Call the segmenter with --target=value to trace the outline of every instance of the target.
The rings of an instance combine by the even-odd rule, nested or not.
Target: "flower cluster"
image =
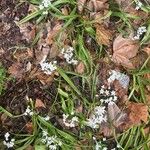
[[[49,63],[45,62],[41,62],[40,64],[42,71],[44,71],[45,74],[50,75],[54,72],[52,71],[55,71],[57,68],[56,63],[57,65],[57,61],[54,61]]]
[[[78,118],[79,117],[75,116],[70,119],[69,120],[70,116],[69,114],[63,114],[63,122],[66,127],[68,127],[72,128],[76,126],[78,122]],[[74,114],[73,112],[72,116]]]
[[[48,115],[44,117],[45,122],[46,121],[49,121],[50,119],[50,117]]]
[[[56,137],[58,136],[49,136],[47,131],[43,131],[42,134],[42,143],[46,144],[46,145],[49,149],[50,150],[57,150],[59,146],[60,147],[62,144],[62,142]]]
[[[105,144],[102,143],[102,141],[97,141],[95,137],[93,137],[93,141],[94,140],[96,144],[95,145],[95,150],[108,150]],[[104,141],[107,139],[103,138],[103,142]]]
[[[121,85],[123,88],[127,88],[129,84],[130,79],[129,76],[126,75],[117,71],[113,70],[112,70],[109,72],[110,76],[107,80],[110,84],[111,83],[116,80],[118,80]]]
[[[27,106],[26,111],[25,109],[24,115],[27,116],[27,115],[32,116],[33,114],[33,112],[30,108],[30,106]]]
[[[147,31],[147,30],[145,26],[142,26],[138,28],[136,36],[135,35],[133,39],[135,40],[139,40],[141,35]]]
[[[136,4],[136,8],[134,9],[138,10],[141,9],[141,8],[143,4],[138,0],[137,0]]]
[[[117,99],[116,92],[115,91],[110,89],[110,86],[107,90],[104,85],[102,87],[101,85],[100,94],[100,99],[101,97],[100,101],[103,103],[101,104],[106,103],[110,105],[117,101],[118,97]]]
[[[70,64],[77,65],[78,61],[74,59],[73,60],[74,53],[73,55],[74,48],[72,47],[68,47],[67,49],[63,48],[61,51],[61,55],[62,53],[67,63]]]
[[[48,8],[51,3],[51,0],[43,0],[41,4],[39,5],[39,9],[42,10],[45,8]],[[43,14],[48,14],[48,13],[47,9],[46,11],[43,11]]]
[[[91,127],[92,128],[99,128],[99,126],[102,122],[106,122],[107,121],[107,117],[106,113],[105,106],[96,106],[93,113],[89,118],[90,119],[87,119],[86,125]]]
[[[10,138],[10,134],[8,132],[4,135],[5,139],[3,142],[4,145],[8,147],[6,148],[12,148],[14,145],[15,139],[8,139]]]

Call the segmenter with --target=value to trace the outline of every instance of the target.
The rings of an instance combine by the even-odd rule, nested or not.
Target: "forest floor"
[[[150,0],[63,0],[0,0],[0,150],[10,149],[11,150],[56,150],[60,149],[65,150],[150,150],[150,47]]]

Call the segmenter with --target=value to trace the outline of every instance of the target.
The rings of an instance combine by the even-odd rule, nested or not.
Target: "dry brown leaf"
[[[30,145],[24,150],[34,150],[34,147]]]
[[[33,49],[28,48],[24,50],[17,50],[13,55],[15,59],[19,62],[21,62],[25,60],[29,59],[33,57]]]
[[[145,78],[148,80],[150,80],[150,73],[148,73],[144,75],[144,79]],[[147,85],[146,87],[149,92],[150,92],[150,85]]]
[[[53,29],[49,29],[48,32],[46,40],[46,44],[49,45],[51,45],[53,43],[54,39],[59,32],[62,27],[62,24],[58,23],[54,26],[54,28]]]
[[[37,98],[35,102],[35,108],[42,108],[40,107],[45,108],[46,108],[44,103],[42,102],[43,101]]]
[[[17,62],[13,64],[11,64],[13,65],[8,68],[8,73],[12,75],[11,76],[15,77],[16,78],[22,78],[24,74],[24,69],[22,64],[18,62]]]
[[[110,45],[110,41],[112,37],[112,35],[109,29],[107,29],[104,25],[100,24],[102,25],[96,25],[96,37],[98,44],[102,45],[101,44],[108,46]]]
[[[29,123],[26,123],[25,127],[28,133],[32,133],[33,131],[33,126],[32,122],[27,122]]]
[[[110,126],[110,122],[116,130],[116,131],[120,131],[119,132],[124,130],[124,124],[126,123],[127,117],[127,113],[124,112],[120,110],[120,108],[114,103],[109,105],[108,106],[108,115],[109,121],[102,124],[101,127],[101,132],[102,132],[104,136],[108,137],[112,136],[113,132],[113,129],[111,125]]]
[[[150,55],[150,47],[146,47],[143,51],[145,51],[149,57]]]
[[[97,12],[105,9],[108,9],[108,2],[107,4],[108,0],[90,0],[88,4],[88,9],[91,11]]]
[[[49,54],[50,50],[49,46],[45,46],[47,47],[43,47],[41,51],[40,49],[38,52],[38,50],[35,52],[37,64],[38,64],[45,61],[47,57]]]
[[[83,105],[81,103],[80,105],[76,107],[75,112],[78,113],[82,113],[83,111]]]
[[[75,71],[80,74],[83,74],[85,70],[85,67],[83,62],[81,62],[76,66]]]
[[[36,26],[28,22],[27,23],[21,24],[19,24],[20,31],[23,35],[23,38],[27,40],[27,42],[31,42],[31,40],[33,40],[35,36],[36,32]]]
[[[0,117],[0,123],[3,124],[4,124],[8,117],[4,112]]]
[[[77,2],[78,10],[81,14],[84,8],[84,6],[87,0],[77,0]]]
[[[150,94],[146,94],[145,97],[146,95],[146,102],[149,107],[150,105]]]
[[[1,47],[0,50],[0,56],[2,56],[5,52]]]
[[[120,35],[114,40],[113,47],[113,60],[115,63],[120,64],[125,67],[129,69],[133,69],[135,68],[131,61],[129,60],[132,58],[136,56],[138,52],[139,47],[139,43],[138,43],[130,38],[124,38]]]
[[[47,58],[51,59],[54,58],[59,55],[60,51],[59,52],[58,45],[55,43],[53,43],[51,47],[49,57]]]
[[[127,110],[129,113],[128,112],[129,124],[132,125],[136,125],[141,123],[141,121],[145,122],[146,124],[148,120],[148,114],[149,116],[148,111],[148,106],[146,106],[146,105],[142,103],[138,103],[130,102],[130,104],[129,102],[127,106]]]

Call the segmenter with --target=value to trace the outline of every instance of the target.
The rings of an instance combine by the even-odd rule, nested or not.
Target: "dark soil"
[[[23,4],[17,6],[18,2],[19,1],[13,0],[1,0],[0,3],[0,50],[0,61],[4,67],[4,68],[8,69],[13,62],[14,61],[12,57],[12,55],[14,51],[16,46],[26,46],[29,44],[22,38],[22,34],[20,32],[19,28],[16,24],[15,21],[17,21],[21,19],[25,16],[27,15],[28,9],[28,4],[26,3],[21,3]],[[0,105],[15,115],[23,114],[28,104],[28,102],[26,98],[27,94],[31,99],[35,100],[37,98],[42,100],[46,106],[50,106],[54,100],[56,93],[56,86],[54,85],[48,88],[43,89],[43,88],[42,84],[38,81],[14,80],[11,79],[11,81],[8,81],[6,86],[5,93],[0,96]],[[26,132],[25,127],[26,124],[29,120],[24,117],[20,117],[16,119],[11,119],[1,114],[0,115],[0,136],[4,135],[8,130],[11,132],[21,133]],[[40,110],[40,113],[43,113],[48,112],[49,108],[44,109],[46,110]]]

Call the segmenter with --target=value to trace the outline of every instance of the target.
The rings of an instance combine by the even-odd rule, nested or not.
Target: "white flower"
[[[103,85],[100,87],[103,89],[105,89],[105,86]]]
[[[28,116],[26,115],[32,116],[33,114],[33,113],[29,106],[28,105],[24,113],[25,116]]]
[[[105,93],[107,96],[110,94],[108,90],[106,90]]]
[[[141,35],[146,32],[147,32],[147,30],[145,26],[142,26],[137,29],[137,33],[133,38],[133,40],[139,40]]]
[[[99,126],[102,122],[106,122],[107,120],[107,118],[105,108],[104,106],[96,106],[93,113],[87,120],[86,125],[91,127],[92,128],[99,128]]]
[[[41,10],[45,8],[48,8],[51,3],[51,0],[43,0],[41,4],[39,6],[40,11]]]
[[[111,95],[114,95],[115,97],[116,93],[113,89],[113,91],[111,91]]]
[[[117,144],[117,148],[121,148],[121,145],[119,144]]]
[[[69,118],[69,114],[63,114],[63,122],[66,127],[71,127],[71,128],[76,126],[78,122],[78,118],[79,117],[75,116],[70,119]]]
[[[41,142],[45,144],[46,144],[46,145],[50,150],[54,150],[58,149],[58,146],[59,148],[62,144],[62,142],[56,137],[58,136],[49,136],[47,132],[48,131],[42,131],[42,137]]]
[[[65,51],[64,47],[61,51],[61,55],[62,53],[67,63],[70,64],[77,65],[78,61],[73,58],[74,54],[73,53],[74,50],[73,47],[68,47]]]
[[[112,100],[117,101],[118,97],[117,99],[117,96],[114,96],[114,99]]]
[[[47,15],[48,13],[48,11],[43,11],[42,13],[43,15]]]
[[[143,4],[138,0],[136,3],[136,8],[134,9],[138,10],[141,9],[141,8]]]
[[[11,135],[7,132],[4,136],[6,141],[8,141],[10,136]]]
[[[6,147],[7,145],[7,148],[12,148],[14,145],[15,139],[11,139],[10,141],[5,141],[4,139],[3,143]]]
[[[96,141],[95,150],[102,150],[101,142],[100,144],[97,142]]]
[[[45,135],[47,137],[48,134],[46,130],[45,132],[43,129],[42,133],[44,137]]]
[[[57,65],[57,61],[54,61],[49,63],[45,62],[41,62],[40,64],[42,71],[44,71],[45,74],[50,75],[54,72],[52,71],[55,71],[57,68],[56,63]]]
[[[45,122],[46,121],[50,120],[50,117],[47,115],[48,116],[44,117]]]
[[[106,104],[112,103],[116,101],[117,101],[118,97],[117,98],[116,93],[113,89],[112,91],[110,86],[107,90],[106,87],[104,91],[104,87],[100,89],[100,97],[103,97],[100,99],[101,103],[108,103]],[[119,77],[118,74],[117,77]]]
[[[105,106],[96,106],[94,110],[95,114],[99,116],[103,116],[106,112],[105,110]]]
[[[130,79],[129,78],[128,76],[124,74],[114,70],[112,70],[110,76],[107,80],[110,84],[111,83],[116,80],[120,81],[119,82],[123,88],[127,88],[129,84]]]
[[[103,88],[100,89],[100,94],[104,94],[104,92],[105,92]]]
[[[99,128],[99,126],[95,120],[90,118],[88,119],[87,120],[86,125],[94,129]]]
[[[45,8],[44,7],[43,5],[39,5],[39,9],[41,10]]]
[[[57,146],[55,145],[50,145],[48,146],[50,150],[57,150]]]

